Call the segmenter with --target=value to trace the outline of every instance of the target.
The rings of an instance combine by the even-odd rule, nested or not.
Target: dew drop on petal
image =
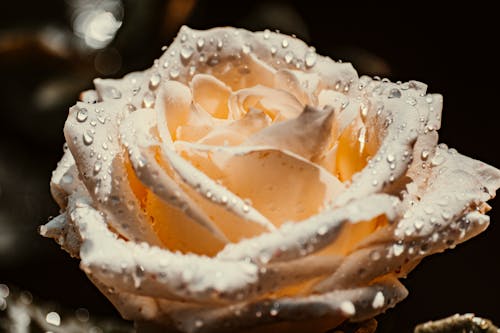
[[[156,97],[154,93],[149,91],[147,91],[144,95],[142,103],[142,106],[145,108],[152,108],[154,105]]]
[[[429,152],[426,150],[422,150],[421,155],[421,159],[425,161],[429,156]]]
[[[250,45],[246,44],[245,43],[242,47],[242,52],[245,54],[249,54],[251,52],[251,48]]]
[[[341,311],[346,315],[350,316],[354,315],[356,311],[353,303],[349,301],[343,301],[339,306]]]
[[[287,48],[289,45],[289,43],[287,39],[283,39],[281,43],[281,45],[283,48]]]
[[[97,173],[102,169],[102,162],[98,161],[94,164],[94,172]]]
[[[401,241],[400,241],[393,245],[393,252],[395,256],[398,256],[402,254],[404,250],[404,246]]]
[[[77,113],[76,118],[78,122],[85,122],[87,120],[88,116],[88,112],[86,108],[79,108],[78,112]]]
[[[180,71],[178,67],[174,67],[170,69],[169,74],[170,78],[173,79],[177,79],[179,77],[180,73]]]
[[[193,50],[190,46],[185,46],[181,48],[180,55],[182,60],[185,61],[189,60],[191,56],[192,56],[194,51]]]
[[[270,51],[272,56],[274,56],[277,52],[277,48],[275,46],[271,46]]]
[[[265,40],[269,39],[270,35],[270,31],[271,30],[268,29],[264,30],[263,37]]]
[[[375,309],[380,308],[384,305],[385,301],[385,299],[383,293],[380,291],[378,291],[375,296],[372,303],[372,307]]]
[[[200,50],[204,47],[205,43],[205,42],[204,38],[201,37],[197,39],[196,44],[197,48]]]
[[[161,81],[161,77],[159,73],[154,73],[151,77],[149,83],[149,85],[150,89],[155,90],[159,85]]]
[[[292,52],[287,52],[285,55],[285,61],[288,65],[289,64],[293,61],[294,56]]]
[[[395,156],[392,154],[388,154],[386,158],[387,162],[392,163],[395,161]]]
[[[83,141],[85,145],[90,145],[93,143],[94,137],[93,139],[93,134],[90,132],[88,131],[83,134]]]
[[[313,67],[316,63],[317,59],[316,54],[315,52],[310,52],[310,51],[306,53],[305,58],[305,64],[307,68]]]
[[[392,89],[391,89],[389,93],[388,98],[400,98],[401,96],[401,91],[399,89],[395,88],[394,88]]]

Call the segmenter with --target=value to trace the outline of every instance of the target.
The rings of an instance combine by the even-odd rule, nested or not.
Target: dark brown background
[[[406,2],[383,7],[372,5],[367,7],[361,3],[332,5],[332,1],[146,1],[124,1],[124,23],[115,40],[106,51],[83,53],[75,50],[67,1],[2,1],[0,5],[0,283],[8,283],[27,289],[40,298],[55,301],[69,308],[86,307],[92,314],[116,316],[116,312],[78,268],[78,262],[69,258],[54,242],[37,236],[36,227],[58,212],[47,187],[50,175],[61,155],[63,139],[62,130],[68,107],[74,103],[80,90],[91,87],[91,79],[96,76],[120,76],[129,71],[148,68],[160,53],[160,46],[170,43],[180,23],[199,28],[229,25],[258,30],[269,28],[295,34],[316,47],[318,53],[353,62],[359,73],[386,76],[394,81],[415,79],[428,83],[430,92],[438,92],[444,95],[443,127],[440,132],[441,140],[462,153],[500,167],[499,135],[500,128],[498,118],[500,95],[497,75],[498,57],[492,47],[498,40],[493,9],[474,3],[466,7],[457,5],[437,9],[434,4]],[[500,323],[500,282],[498,277],[500,272],[500,200],[493,200],[492,223],[487,232],[451,251],[427,259],[403,282],[410,291],[410,296],[395,308],[380,318],[380,332],[408,332],[415,323],[460,312],[474,312]],[[50,26],[66,37],[65,52],[47,50],[39,35]],[[109,64],[106,59],[116,60],[117,53],[122,61],[118,67]],[[183,15],[181,9],[191,2],[194,6]],[[96,71],[96,56],[98,60],[100,72]]]

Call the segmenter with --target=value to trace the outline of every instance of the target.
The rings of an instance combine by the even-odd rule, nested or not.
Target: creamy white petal
[[[370,220],[381,215],[386,215],[389,220],[395,219],[397,212],[397,200],[387,195],[377,194],[354,200],[343,207],[326,211],[298,223],[284,225],[275,232],[269,233],[235,244],[228,244],[225,249],[218,254],[217,258],[233,260],[242,260],[246,258],[263,263],[289,260],[301,257],[320,250],[332,243],[338,235],[341,228],[345,223],[356,223]]]
[[[216,237],[225,243],[229,242],[222,232],[194,202],[193,200],[186,195],[182,189],[165,171],[158,163],[155,158],[155,152],[150,148],[159,148],[158,136],[154,134],[157,122],[156,113],[150,110],[144,109],[135,112],[127,117],[122,124],[120,129],[122,142],[128,147],[128,151],[129,157],[136,175],[145,186],[159,197],[166,203],[180,210],[197,223],[208,230]]]
[[[78,189],[84,189],[85,187],[79,177],[78,171],[73,157],[69,149],[65,149],[64,154],[60,161],[58,163],[56,169],[52,173],[50,185],[51,193],[53,197],[61,208],[65,208],[67,204],[67,197],[72,193]]]
[[[320,110],[314,108],[310,106],[306,106],[300,115],[295,118],[276,123],[256,133],[248,138],[242,145],[255,146],[269,146],[277,149],[290,151],[308,160],[314,161],[323,151],[330,141],[330,134],[334,117],[334,109]]]
[[[158,240],[150,225],[148,218],[142,212],[130,186],[124,161],[124,150],[118,139],[119,133],[119,122],[130,113],[130,109],[122,98],[106,100],[92,105],[79,102],[71,108],[65,124],[64,133],[70,151],[76,162],[80,177],[100,210],[108,216],[108,222],[122,235],[129,239],[149,242],[153,244],[158,244]]]
[[[125,241],[109,230],[102,215],[89,204],[89,199],[83,196],[75,195],[70,198],[68,213],[77,229],[82,241],[79,253],[82,268],[106,286],[143,295],[201,302],[222,302],[220,291],[231,294],[256,282],[258,269],[254,264],[242,262],[226,262],[201,256],[174,253],[152,246]],[[224,272],[222,277],[219,272]]]
[[[278,150],[272,147],[260,146],[218,147],[180,142],[175,142],[176,148],[185,158],[198,165],[200,169],[212,179],[216,179],[226,187],[243,198],[248,199],[251,204],[277,226],[290,221],[300,221],[325,209],[345,188],[341,182],[327,171],[305,159],[291,152]],[[287,191],[286,188],[294,188],[296,191]],[[242,175],[253,175],[250,177],[242,177]]]

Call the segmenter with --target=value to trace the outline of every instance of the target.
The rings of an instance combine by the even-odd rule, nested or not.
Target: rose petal
[[[122,235],[129,239],[148,242],[152,244],[159,244],[159,240],[152,229],[147,217],[141,212],[139,203],[135,197],[128,179],[125,165],[123,150],[117,138],[119,134],[118,123],[130,112],[126,102],[121,99],[112,99],[92,105],[79,102],[71,108],[65,125],[64,132],[69,149],[74,158],[83,182],[99,208],[103,212],[109,217],[108,222]]]
[[[202,144],[218,146],[234,146],[242,144],[249,136],[261,130],[270,126],[271,122],[271,118],[261,111],[257,109],[251,108],[241,119],[227,122],[229,123],[216,126],[206,135],[199,140],[198,143]],[[196,140],[183,140],[179,138],[180,141],[192,142]]]
[[[213,291],[222,291],[234,297],[234,293],[257,280],[257,269],[253,264],[242,262],[227,262],[200,256],[174,253],[144,244],[139,244],[125,241],[119,238],[107,228],[106,223],[102,215],[90,205],[89,199],[81,195],[71,195],[68,208],[68,212],[82,240],[79,253],[82,269],[108,287],[143,295],[201,302],[221,302],[222,295]],[[216,272],[225,272],[222,277]]]
[[[357,223],[363,221],[368,221],[380,215],[386,215],[390,221],[396,217],[395,199],[389,195],[377,194],[355,200],[343,207],[332,210],[328,210],[298,223],[284,225],[275,232],[269,233],[247,240],[242,241],[237,244],[229,244],[216,256],[221,259],[238,260],[249,258],[258,262],[265,262],[284,261],[298,258],[320,250],[331,244],[339,234],[342,226],[346,223]]]
[[[177,174],[184,183],[198,192],[201,196],[208,197],[213,203],[223,207],[226,210],[249,222],[251,222],[271,230],[275,229],[274,225],[264,216],[252,207],[246,203],[238,196],[223,186],[219,185],[211,178],[193,166],[164,144],[161,148],[162,157]]]
[[[199,104],[202,108],[214,117],[224,119],[228,118],[228,100],[232,90],[222,82],[212,76],[204,74],[196,74],[190,83],[193,96],[194,102]]]
[[[274,87],[277,89],[286,91],[291,93],[299,100],[302,105],[317,105],[317,99],[316,93],[322,84],[318,73],[310,72],[312,73],[306,73],[302,71],[296,70],[282,69],[277,72],[274,79]]]
[[[165,329],[174,329],[184,332],[206,332],[210,331],[225,332],[248,332],[244,329],[253,328],[252,332],[271,332],[280,327],[289,332],[299,332],[310,331],[315,328],[314,332],[322,332],[341,323],[348,318],[356,321],[369,318],[393,306],[407,295],[407,290],[394,278],[385,278],[370,286],[336,291],[318,295],[273,299],[265,299],[252,302],[245,302],[229,306],[210,308],[194,306],[162,300],[158,302],[160,310],[174,320],[170,321],[171,328],[166,325]],[[307,328],[303,324],[303,320],[307,323]],[[136,313],[134,319],[145,319],[138,318]],[[316,319],[312,323],[307,320]],[[267,324],[275,324],[268,328]]]
[[[78,189],[84,188],[84,186],[78,175],[78,171],[73,157],[69,149],[65,149],[64,154],[60,161],[58,163],[56,169],[52,173],[50,185],[51,194],[61,208],[65,208],[67,204],[67,197]]]
[[[122,142],[127,146],[130,160],[138,178],[147,189],[153,192],[155,196],[149,195],[146,200],[148,207],[147,214],[153,218],[155,229],[165,243],[171,246],[173,242],[180,242],[185,243],[184,239],[191,238],[187,245],[192,242],[194,246],[183,246],[182,248],[192,248],[212,242],[216,245],[221,241],[225,243],[227,239],[218,228],[182,189],[162,168],[155,159],[155,149],[159,146],[158,137],[154,135],[156,128],[156,114],[149,109],[139,110],[128,116],[122,124],[120,129]],[[197,236],[197,231],[202,232],[192,224],[193,222],[208,230],[218,241],[205,233],[201,236]],[[192,229],[189,237],[182,234],[182,230]],[[162,200],[165,204],[160,203],[156,197]],[[166,243],[165,238],[171,240]],[[198,249],[197,253],[204,253]]]
[[[269,146],[279,150],[285,150],[290,151],[308,160],[313,161],[317,159],[331,140],[330,134],[334,117],[334,109],[322,111],[306,105],[303,111],[298,117],[274,124],[254,134],[245,141],[242,145],[255,146]]]
[[[265,87],[261,85],[258,85],[253,87],[239,90],[230,96],[229,101],[230,119],[239,119],[252,108],[255,108],[263,111],[273,120],[277,118],[280,120],[296,118],[302,111],[304,107],[294,96],[287,92]]]
[[[251,201],[253,206],[276,225],[289,221],[299,221],[317,213],[332,201],[334,197],[344,190],[344,185],[329,173],[308,161],[296,155],[269,147],[217,147],[186,143],[177,141],[175,145],[178,150],[183,152],[183,156],[192,161],[206,174],[212,179],[218,179],[223,185],[242,198],[247,198]],[[290,187],[298,190],[295,191],[283,190]],[[251,175],[242,179],[241,175]]]

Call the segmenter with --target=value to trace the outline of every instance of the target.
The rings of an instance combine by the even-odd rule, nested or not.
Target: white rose
[[[346,320],[364,320],[384,311],[408,295],[398,278],[403,277],[425,256],[442,251],[482,232],[489,223],[487,202],[500,185],[500,171],[437,143],[443,97],[426,93],[426,86],[420,82],[396,83],[360,77],[349,63],[338,63],[320,55],[296,38],[267,31],[255,33],[226,27],[197,32],[184,26],[173,43],[150,69],[115,80],[95,80],[96,90],[82,93],[82,101],[71,107],[64,131],[68,148],[52,177],[51,190],[62,210],[60,215],[41,228],[41,233],[58,241],[72,256],[81,258],[81,267],[126,319],[159,323],[180,332],[232,332],[248,329],[326,330]]]

